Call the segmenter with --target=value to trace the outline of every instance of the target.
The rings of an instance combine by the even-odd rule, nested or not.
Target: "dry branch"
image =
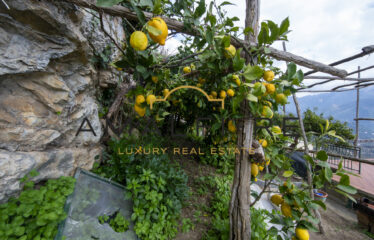
[[[335,76],[341,77],[345,77],[348,73],[344,70],[338,69],[328,65],[304,58],[300,56],[290,53],[278,50],[269,46],[269,51],[268,55],[278,60],[291,61],[301,66],[313,69],[317,71],[328,73]],[[73,3],[79,6],[88,8],[114,16],[124,17],[130,20],[137,21],[139,20],[135,12],[125,7],[116,5],[112,7],[99,7],[94,4],[88,2],[84,0],[60,0],[63,1]],[[163,18],[167,24],[169,29],[173,30],[190,35],[196,36],[200,35],[198,31],[193,29],[191,30],[185,28],[183,23],[174,19],[163,17]],[[234,39],[233,44],[237,47],[243,47],[241,46],[252,47],[256,45],[251,44],[242,40]],[[147,20],[153,17],[153,14],[148,12],[144,12],[145,17]]]

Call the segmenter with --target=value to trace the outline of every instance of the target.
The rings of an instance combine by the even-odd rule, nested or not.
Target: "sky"
[[[374,0],[362,0],[358,1],[346,0],[263,0],[260,4],[260,20],[271,20],[279,24],[284,18],[289,17],[290,21],[290,32],[288,36],[289,42],[286,43],[287,51],[314,60],[327,64],[353,55],[359,53],[364,46],[374,45]],[[240,18],[239,26],[244,27],[245,9],[245,0],[230,0],[235,6],[225,6],[228,16],[236,16]],[[337,66],[349,72],[357,70],[358,65],[363,68],[374,64],[374,54]],[[336,81],[312,89],[331,89],[332,87],[342,83],[342,81]],[[365,72],[361,73],[361,77],[374,77],[374,68]],[[175,49],[179,44],[178,39],[170,39],[169,43],[170,48]],[[272,46],[278,49],[282,49],[282,44],[279,41]],[[304,80],[306,85],[314,82],[317,80]],[[285,63],[279,63],[279,66],[285,66]],[[306,94],[299,94],[300,98]],[[324,74],[318,73],[319,77]],[[216,2],[223,2],[220,0]]]

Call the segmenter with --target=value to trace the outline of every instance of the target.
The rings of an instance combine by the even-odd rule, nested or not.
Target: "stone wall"
[[[95,156],[101,153],[100,139],[102,135],[102,129],[98,114],[98,106],[95,96],[95,86],[100,85],[99,78],[100,74],[94,67],[91,60],[94,52],[101,52],[110,42],[101,30],[98,18],[88,11],[78,8],[71,4],[47,0],[13,0],[7,1],[10,11],[0,2],[0,203],[20,191],[19,179],[34,168],[41,173],[37,180],[58,177],[62,175],[72,175],[77,167],[82,167],[88,169],[92,167]],[[121,19],[104,16],[105,28],[114,38],[120,41],[124,36]],[[96,133],[96,137],[90,132],[82,132],[76,137],[76,133],[84,118],[88,118]]]

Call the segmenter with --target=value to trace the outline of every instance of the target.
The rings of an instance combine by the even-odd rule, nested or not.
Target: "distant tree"
[[[324,131],[322,127],[326,126],[326,120],[328,120],[330,126],[329,130],[335,131],[335,135],[340,136],[342,139],[326,134],[323,140],[324,143],[328,143],[337,145],[342,146],[352,146],[351,142],[356,137],[353,133],[353,129],[348,126],[347,122],[343,122],[336,120],[331,116],[325,117],[323,113],[318,115],[313,110],[307,109],[303,114],[303,120],[305,128],[309,141],[314,142],[315,136],[320,134]],[[297,120],[293,121],[287,121],[287,125],[295,126],[295,128],[289,127],[286,130],[288,134],[296,135],[295,140],[295,144],[297,144],[301,138],[301,131]],[[284,115],[275,114],[273,121],[275,125],[283,126],[283,121]],[[294,114],[290,113],[284,116],[287,117],[296,117]],[[341,140],[344,139],[344,141]]]

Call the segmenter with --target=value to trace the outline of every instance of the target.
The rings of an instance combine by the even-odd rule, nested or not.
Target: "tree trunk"
[[[230,218],[230,240],[251,240],[250,205],[250,192],[251,170],[251,164],[249,160],[249,155],[248,151],[241,151],[241,153],[236,156],[235,167],[234,180],[232,188],[232,193],[229,210]],[[247,100],[244,100],[241,105],[241,109],[240,110],[243,115],[243,119],[238,124],[237,132],[238,136],[237,145],[238,149],[249,149],[252,145],[253,136],[254,120],[250,113],[249,104]],[[245,36],[245,42],[256,43],[259,24],[259,0],[246,0],[246,12],[245,27],[249,27],[254,30],[254,34]],[[251,56],[247,55],[245,57],[247,63],[251,62]]]

